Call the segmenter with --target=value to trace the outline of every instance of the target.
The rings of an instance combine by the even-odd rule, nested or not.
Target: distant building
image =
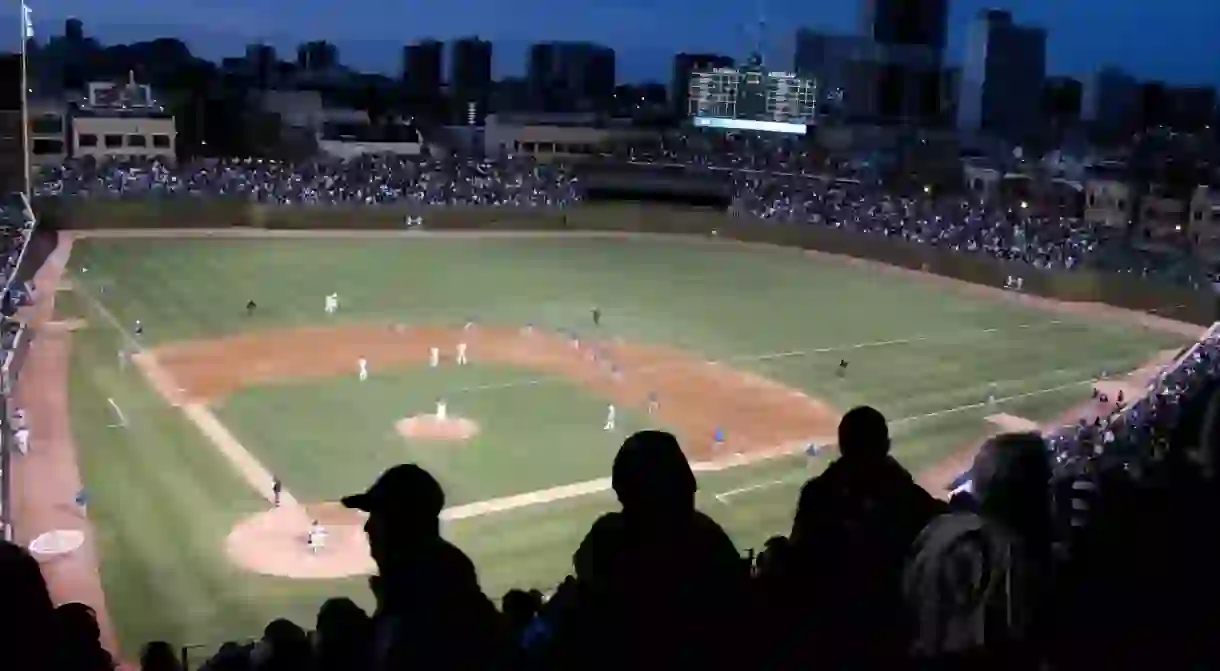
[[[449,92],[451,101],[452,117],[451,122],[456,124],[481,125],[486,117],[491,99],[493,44],[475,37],[468,37],[454,41],[451,46],[450,63]]]
[[[1082,96],[1081,119],[1090,124],[1098,135],[1105,138],[1115,138],[1127,136],[1136,130],[1140,88],[1136,79],[1119,68],[1105,67],[1085,81]]]
[[[277,83],[278,65],[278,57],[274,47],[264,44],[251,44],[246,47],[245,64],[245,74],[253,78],[254,86],[262,89],[274,87]]]
[[[403,51],[403,74],[407,95],[414,100],[432,102],[440,100],[443,82],[443,62],[444,44],[435,40],[424,40],[405,47]]]
[[[321,40],[306,42],[297,47],[297,67],[304,72],[325,72],[335,69],[339,64],[339,54],[338,49],[334,44]]]
[[[585,42],[550,42],[532,45],[529,54],[527,75],[533,107],[539,111],[553,113],[605,112],[611,108],[616,80],[615,50],[602,45]]]
[[[76,157],[89,156],[97,158],[156,157],[170,162],[175,158],[177,134],[173,116],[157,102],[150,87],[130,81],[126,84],[107,82],[90,82],[87,98],[72,111],[69,153]]]
[[[592,157],[614,143],[641,137],[656,137],[655,131],[601,124],[598,115],[593,113],[559,114],[531,113],[507,115],[494,114],[488,117],[483,136],[484,150],[488,155],[511,154],[528,154],[541,159],[563,158],[567,159]]]
[[[1220,257],[1220,189],[1206,185],[1200,185],[1193,192],[1190,205],[1191,214],[1189,227],[1193,245],[1206,256],[1213,259]]]
[[[1064,128],[1073,126],[1079,123],[1081,119],[1084,85],[1080,80],[1065,76],[1047,77],[1044,83],[1042,95],[1041,113],[1053,128]]]
[[[948,29],[948,0],[862,0],[860,33],[871,45],[850,67],[845,90],[845,103],[849,116],[861,120],[920,125],[936,124],[942,117],[940,89],[943,83],[943,57]]]
[[[692,72],[703,70],[710,70],[718,68],[731,68],[734,64],[734,59],[727,56],[715,54],[702,54],[680,53],[673,57],[672,71],[669,94],[674,114],[680,117],[686,116],[688,111],[689,89]]]
[[[969,27],[960,86],[957,116],[959,130],[992,134],[1015,143],[1022,143],[1041,129],[1043,91],[1046,69],[1046,33],[1044,29],[1015,24],[1009,12],[990,10],[981,14]]]
[[[1135,214],[1136,192],[1126,171],[1117,167],[1112,169],[1104,168],[1094,169],[1086,179],[1085,186],[1085,203],[1084,218],[1086,222],[1116,231],[1126,231],[1131,227]]]
[[[860,15],[860,34],[879,44],[887,46],[917,46],[943,52],[947,42],[948,26],[948,0],[862,0]]]

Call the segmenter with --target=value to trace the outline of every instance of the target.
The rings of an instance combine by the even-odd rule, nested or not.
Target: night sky
[[[778,69],[791,67],[794,29],[802,25],[842,32],[855,31],[859,4],[854,0],[662,0],[603,0],[587,3],[558,0],[442,0],[438,2],[374,0],[295,0],[27,0],[34,12],[39,37],[62,32],[62,19],[75,15],[85,22],[86,32],[106,42],[129,41],[169,34],[186,40],[193,50],[209,59],[241,54],[244,43],[263,40],[292,55],[295,42],[323,37],[339,45],[343,62],[364,69],[395,72],[402,43],[431,35],[441,40],[474,33],[496,43],[496,75],[516,74],[522,71],[525,47],[532,41],[551,39],[592,40],[617,49],[621,81],[666,80],[670,56],[677,51],[712,51],[740,57],[750,48],[760,5],[768,21],[763,53]],[[1106,63],[1118,64],[1139,76],[1179,84],[1220,84],[1220,0],[1006,0],[1018,22],[1040,25],[1049,29],[1048,51],[1050,74],[1087,75]],[[966,22],[981,9],[1004,5],[984,0],[951,0],[949,60],[960,62]],[[8,22],[15,43],[19,29],[16,17],[19,0],[9,0],[14,6]]]

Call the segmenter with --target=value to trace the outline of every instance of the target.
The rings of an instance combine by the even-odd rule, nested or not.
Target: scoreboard
[[[807,126],[816,122],[817,90],[815,81],[784,72],[767,72],[761,69],[716,68],[711,70],[692,72],[689,84],[689,113],[696,126],[805,134]]]

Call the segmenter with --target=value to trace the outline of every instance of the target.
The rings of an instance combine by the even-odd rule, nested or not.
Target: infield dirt
[[[366,358],[373,372],[426,366],[431,347],[439,347],[443,354],[441,366],[452,366],[457,344],[466,342],[472,365],[484,362],[513,365],[544,377],[522,380],[521,385],[544,382],[547,376],[581,385],[620,407],[647,410],[650,393],[658,399],[657,411],[663,423],[681,434],[686,451],[693,460],[706,461],[720,456],[713,447],[713,437],[719,428],[728,436],[725,451],[744,454],[802,440],[833,438],[839,413],[824,403],[783,385],[669,348],[632,343],[586,340],[577,345],[570,340],[549,332],[482,327],[469,329],[438,327],[405,328],[392,325],[325,327],[247,333],[227,338],[169,344],[150,352],[177,387],[177,403],[214,402],[247,387],[356,374],[358,358]]]

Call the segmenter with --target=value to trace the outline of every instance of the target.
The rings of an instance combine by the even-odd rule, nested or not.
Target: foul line
[[[118,420],[118,425],[111,425],[111,428],[127,427],[127,421],[120,407],[113,398],[108,397],[107,400],[117,416]]]
[[[76,292],[120,334],[128,348],[134,353],[133,360],[150,385],[172,406],[181,408],[184,414],[229,462],[243,479],[261,496],[270,502],[276,502],[270,488],[275,478],[240,442],[206,405],[195,403],[182,404],[175,402],[173,392],[177,387],[172,377],[145,346],[123,326],[116,316],[98,300],[79,288]],[[286,489],[280,492],[280,505],[287,507],[297,508],[300,504]]]

